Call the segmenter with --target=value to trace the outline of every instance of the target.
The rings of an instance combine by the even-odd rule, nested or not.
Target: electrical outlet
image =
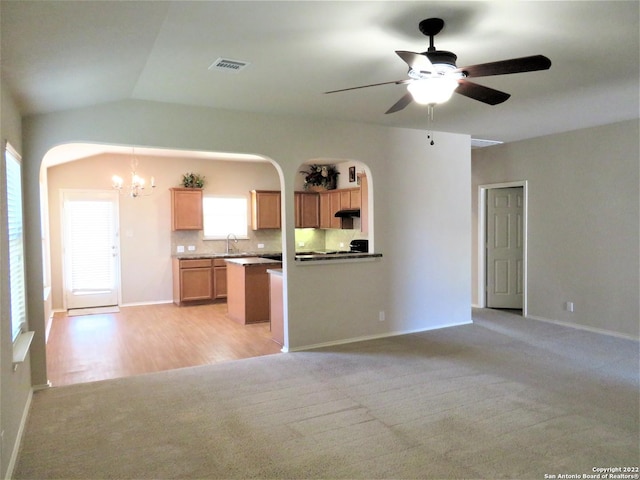
[[[258,249],[264,249],[264,245],[265,246],[263,243],[259,243],[257,246]]]
[[[344,246],[344,242],[340,242],[339,245],[340,248],[343,248]]]
[[[305,246],[305,242],[301,241],[299,243],[298,241],[298,245],[299,247],[303,247]]]
[[[565,310],[569,312],[574,312],[574,303],[572,302],[567,301],[566,303],[565,301]]]
[[[196,247],[192,245],[189,245],[188,247],[188,251],[195,251],[196,249]]]
[[[385,321],[385,311],[379,311],[379,321],[381,322]]]
[[[181,245],[180,245],[178,246],[177,247],[177,253],[184,253],[185,251],[185,247]]]

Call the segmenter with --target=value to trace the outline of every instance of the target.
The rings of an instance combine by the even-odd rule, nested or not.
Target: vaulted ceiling
[[[458,67],[542,53],[552,60],[551,70],[474,79],[478,83],[512,94],[507,102],[493,107],[456,94],[448,103],[435,107],[435,130],[472,134],[473,138],[512,141],[639,117],[639,1],[445,1],[61,1],[1,1],[1,55],[2,77],[14,94],[24,115],[77,108],[128,98],[245,111],[351,121],[419,129],[427,128],[426,108],[413,103],[400,112],[385,115],[385,111],[405,93],[406,86],[393,84],[326,95],[325,91],[406,78],[407,68],[394,50],[425,51],[429,41],[418,29],[418,22],[429,17],[442,17],[447,25],[435,39],[436,48],[457,53]],[[208,68],[218,57],[250,62],[241,72],[214,71]]]

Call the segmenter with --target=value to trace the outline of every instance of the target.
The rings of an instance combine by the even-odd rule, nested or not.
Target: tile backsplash
[[[352,239],[367,239],[367,235],[362,233],[358,230],[320,229],[295,229],[295,247],[297,252],[329,249],[334,250],[349,250],[349,245]],[[177,253],[177,246],[184,246],[185,253],[201,253],[205,254],[226,253],[226,239],[214,240],[203,240],[201,231],[171,231],[172,254]],[[249,230],[247,239],[239,239],[237,243],[232,242],[234,251],[247,252],[282,252],[282,239],[281,230],[264,229],[266,230]],[[194,246],[195,250],[189,251],[188,246]],[[258,248],[258,244],[263,244],[264,248]]]

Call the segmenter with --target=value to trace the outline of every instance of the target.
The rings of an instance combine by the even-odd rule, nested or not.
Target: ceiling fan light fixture
[[[451,97],[458,86],[457,78],[435,76],[414,81],[407,86],[407,89],[411,94],[415,102],[422,105],[439,104],[447,102]]]

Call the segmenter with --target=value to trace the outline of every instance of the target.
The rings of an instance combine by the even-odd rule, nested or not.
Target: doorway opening
[[[206,177],[205,192],[223,195],[248,195],[251,188],[283,190],[283,176],[279,165],[264,156],[136,147],[136,160],[154,175],[157,188],[152,195],[137,199],[118,197],[118,192],[110,189],[113,174],[126,169],[130,162],[131,146],[69,144],[55,147],[44,157],[41,168],[41,188],[43,237],[44,285],[51,292],[45,300],[48,378],[53,386],[127,376],[227,361],[281,352],[281,346],[272,341],[268,322],[245,327],[226,319],[226,303],[219,301],[205,305],[176,306],[172,299],[172,256],[179,246],[210,254],[206,249],[224,252],[224,241],[205,239],[200,231],[172,231],[170,188],[179,185],[185,171],[196,171]],[[68,275],[75,273],[82,274],[84,269],[63,269],[69,242],[63,227],[63,191],[115,195],[115,224],[106,230],[115,232],[116,239],[108,245],[110,258],[118,263],[119,272],[105,276],[109,282],[94,285],[96,269],[91,265],[80,286]],[[251,242],[262,244],[270,250],[284,250],[284,236],[280,231],[249,232],[241,251],[253,251]],[[116,306],[120,311],[97,311],[91,315],[68,315],[68,308],[93,306],[85,303],[94,295],[112,295],[110,299],[100,303]],[[68,232],[72,237],[81,234],[88,221],[97,220],[84,212],[79,231]],[[79,246],[90,245],[89,258],[93,262],[94,242],[80,239]],[[66,373],[66,378],[52,371],[55,361]],[[106,218],[95,208],[89,208],[95,217]]]
[[[478,305],[481,308],[502,308],[517,312],[521,312],[522,316],[527,316],[527,220],[528,190],[527,180],[494,184],[480,185],[478,192],[478,279],[477,291]]]

